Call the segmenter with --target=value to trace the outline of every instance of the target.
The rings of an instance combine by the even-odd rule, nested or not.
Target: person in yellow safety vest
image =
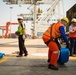
[[[69,42],[67,37],[66,36],[64,26],[66,26],[67,25],[69,21],[68,18],[62,18],[60,22],[59,20],[57,23],[51,25],[43,34],[42,38],[45,44],[49,47],[48,54],[48,62],[50,62],[48,66],[49,69],[58,70],[58,67],[56,65],[58,60],[59,52],[59,46],[60,48],[58,41],[58,37],[62,36],[62,37],[66,43],[68,48],[69,46]]]
[[[24,52],[24,56],[27,56],[28,54],[28,53],[24,44],[25,40],[26,30],[25,23],[23,21],[23,17],[21,16],[17,18],[19,19],[18,20],[19,24],[18,29],[16,33],[16,35],[18,35],[19,48],[20,51],[18,56],[16,57],[22,57]]]

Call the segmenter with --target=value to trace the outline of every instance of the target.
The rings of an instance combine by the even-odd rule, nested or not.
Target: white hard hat
[[[21,16],[19,16],[18,19],[22,19],[23,21],[23,17]]]
[[[70,21],[72,22],[76,22],[76,19],[74,18]]]

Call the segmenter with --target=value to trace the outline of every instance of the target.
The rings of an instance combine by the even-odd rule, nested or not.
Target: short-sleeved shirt
[[[69,27],[69,32],[72,32],[74,28],[76,28],[76,26],[74,26],[72,23]],[[71,38],[76,38],[76,32],[72,33],[70,33],[69,36]]]
[[[69,32],[72,32],[73,28],[73,25],[70,25],[69,28]]]
[[[22,24],[22,28],[26,28],[26,26],[24,22]]]
[[[74,28],[76,28],[76,26],[74,26],[72,23],[69,27],[69,32],[72,32]]]

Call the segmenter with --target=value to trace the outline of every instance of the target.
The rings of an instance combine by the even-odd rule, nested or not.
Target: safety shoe
[[[24,51],[24,56],[27,56],[28,55],[28,51],[26,51],[25,53]]]
[[[76,54],[71,55],[74,57],[76,57]]]
[[[23,55],[25,56],[29,55],[27,54]]]
[[[27,56],[28,54],[29,53],[25,53],[24,56]]]
[[[18,57],[24,57],[21,55],[17,55],[19,56],[15,56]]]
[[[49,63],[48,68],[54,70],[58,70],[58,67],[57,67],[53,65],[50,64]]]
[[[50,62],[50,59],[48,59],[47,62]]]

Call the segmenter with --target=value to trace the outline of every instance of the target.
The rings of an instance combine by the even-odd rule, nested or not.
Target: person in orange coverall
[[[63,39],[66,43],[67,47],[69,47],[69,42],[66,36],[64,26],[66,26],[67,25],[69,21],[68,18],[62,18],[60,22],[59,20],[57,23],[51,25],[43,34],[42,38],[45,44],[49,47],[48,56],[48,62],[50,62],[48,66],[49,69],[58,70],[58,67],[56,65],[58,60],[59,54],[59,48],[58,41],[58,37],[62,36]]]

